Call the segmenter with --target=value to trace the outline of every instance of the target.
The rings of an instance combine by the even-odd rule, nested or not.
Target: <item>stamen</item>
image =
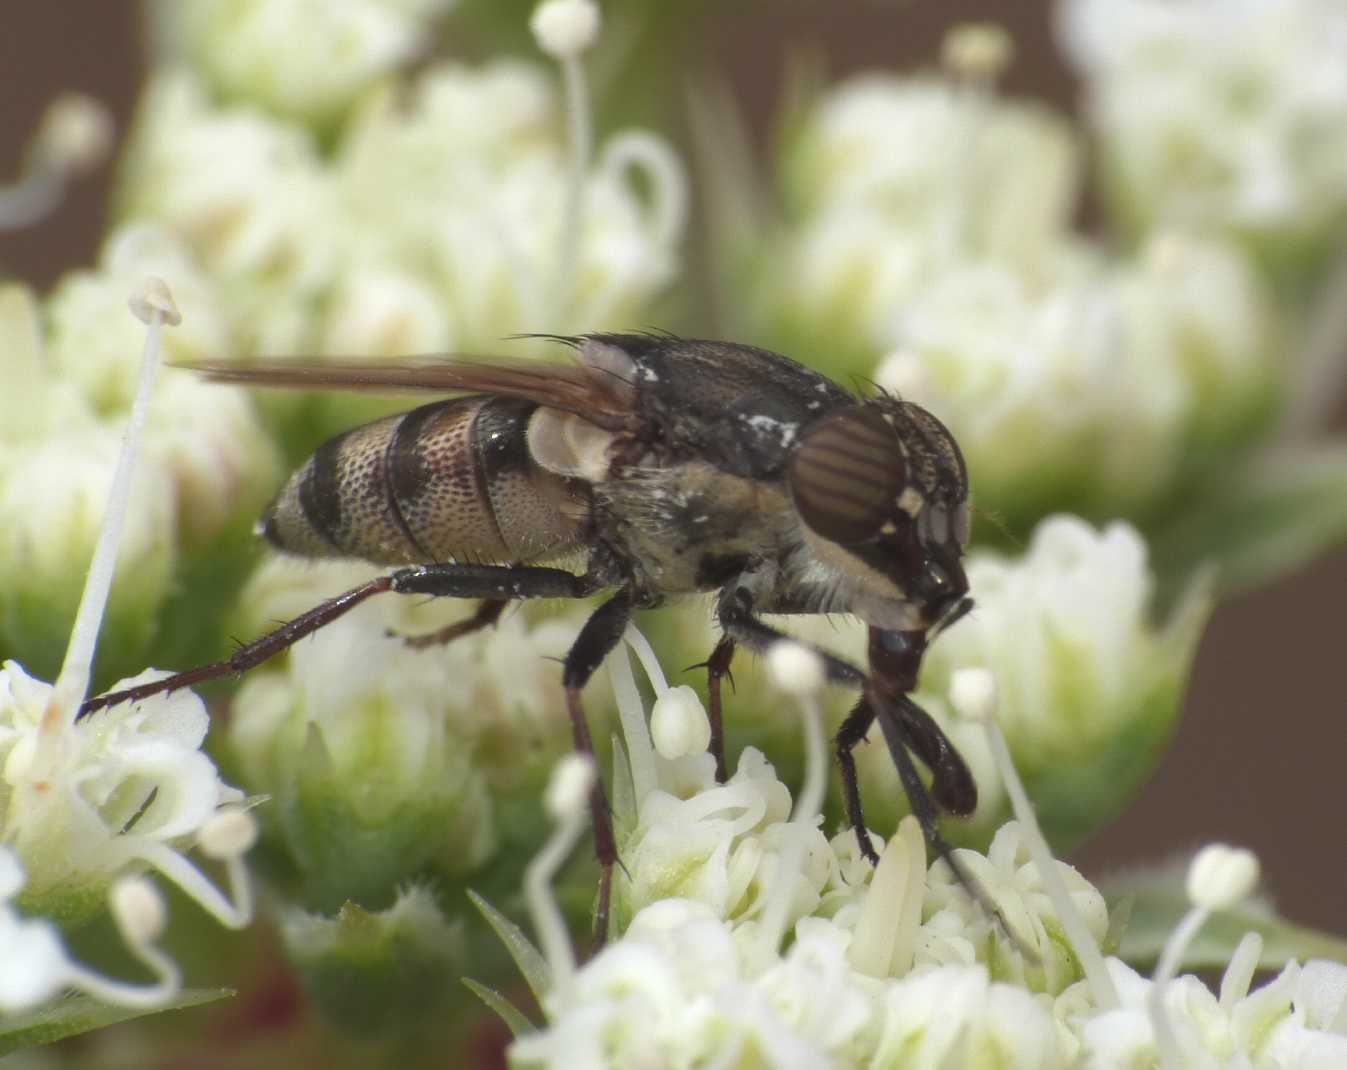
[[[775,685],[796,699],[801,712],[805,755],[805,781],[797,797],[790,823],[790,835],[780,855],[778,877],[769,893],[762,913],[758,939],[758,952],[765,957],[775,955],[785,931],[787,917],[801,875],[805,843],[818,822],[824,798],[827,758],[821,710],[816,696],[825,676],[817,654],[800,644],[789,640],[776,643],[769,649],[766,660],[769,675]]]
[[[803,722],[805,757],[805,780],[796,801],[792,822],[811,821],[821,813],[826,787],[827,758],[822,715],[817,696],[825,681],[824,667],[818,655],[801,644],[791,641],[776,642],[769,650],[766,660],[769,676],[776,687],[795,698],[799,703]]]
[[[650,210],[647,225],[652,245],[659,249],[668,249],[678,241],[686,223],[689,211],[687,181],[678,157],[663,140],[645,131],[631,130],[616,135],[606,145],[602,155],[601,170],[618,174],[631,167],[644,174],[650,188]]]
[[[587,86],[580,57],[596,40],[600,27],[599,10],[592,0],[544,0],[535,10],[529,24],[539,48],[558,61],[562,74],[568,130],[569,170],[555,293],[554,324],[564,324],[574,296],[575,274],[583,217],[583,193],[592,153],[592,128]]]
[[[553,878],[584,832],[588,815],[587,801],[596,775],[592,759],[577,753],[565,756],[554,769],[544,797],[546,809],[556,824],[552,834],[526,868],[524,879],[525,897],[542,952],[550,968],[554,992],[567,986],[575,973],[576,963],[564,917],[550,887]]]
[[[1100,950],[1062,882],[1056,862],[1037,822],[1036,815],[1013,762],[1004,736],[995,718],[996,698],[995,679],[987,669],[965,668],[954,672],[950,687],[950,703],[960,715],[981,724],[999,773],[1005,786],[1029,852],[1064,931],[1081,966],[1098,1007],[1102,1010],[1120,1007],[1120,1000]]]
[[[994,84],[1010,64],[1014,54],[1014,40],[1003,27],[994,23],[963,23],[950,28],[942,43],[941,60],[943,67],[962,82],[985,87]]]
[[[657,657],[649,642],[634,625],[629,624],[624,634],[624,639],[637,655],[645,672],[651,683],[657,699],[663,695],[669,686]]]
[[[226,871],[229,884],[228,898],[193,864],[166,843],[148,840],[126,840],[126,860],[138,859],[152,866],[226,928],[241,929],[250,924],[252,919],[252,899],[251,886],[241,855],[226,859]]]
[[[1212,843],[1196,854],[1189,868],[1187,880],[1187,893],[1193,905],[1175,928],[1166,942],[1152,978],[1153,984],[1147,995],[1147,1008],[1154,1032],[1160,1065],[1167,1070],[1175,1070],[1183,1065],[1182,1051],[1164,1000],[1167,985],[1177,974],[1188,946],[1213,911],[1232,907],[1250,894],[1257,883],[1259,868],[1257,857],[1249,850]]]
[[[177,964],[152,942],[162,933],[166,920],[166,911],[162,897],[152,883],[143,876],[122,877],[113,885],[109,896],[111,913],[128,949],[157,979],[150,985],[138,985],[115,980],[72,962],[68,970],[68,984],[97,999],[116,1006],[150,1008],[159,1006],[172,999],[180,991],[181,979]]]
[[[992,24],[966,24],[953,27],[946,35],[942,49],[942,62],[954,78],[959,91],[955,135],[959,140],[960,160],[956,172],[960,187],[958,196],[949,199],[949,239],[954,249],[966,249],[970,236],[973,205],[981,178],[975,165],[978,143],[986,126],[988,110],[994,94],[996,80],[1008,65],[1013,55],[1013,40],[1002,27]]]
[[[162,324],[182,321],[164,281],[150,277],[130,299],[133,314],[148,324],[137,392],[113,478],[105,514],[77,614],[65,660],[53,690],[44,725],[49,734],[73,722],[80,704],[87,693],[98,634],[113,578],[122,531],[130,500],[131,482],[140,436],[148,417],[149,404],[159,360]]]
[[[656,699],[651,712],[650,729],[656,751],[664,758],[671,761],[691,755],[705,752],[710,742],[710,725],[709,720],[694,690],[686,685],[668,689]]]
[[[57,98],[47,110],[32,149],[28,168],[15,185],[0,189],[0,229],[15,229],[41,221],[61,202],[69,177],[93,169],[106,157],[112,142],[112,121],[106,109],[94,99],[80,94],[67,93]]]

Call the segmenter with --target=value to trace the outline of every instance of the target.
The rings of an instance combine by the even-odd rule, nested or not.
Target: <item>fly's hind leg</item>
[[[550,568],[442,564],[402,568],[368,581],[322,603],[267,634],[240,647],[232,656],[140,685],[87,700],[80,708],[79,716],[126,702],[140,701],[156,694],[168,693],[256,667],[341,616],[374,595],[391,591],[398,593],[484,599],[484,606],[524,598],[583,598],[602,586],[592,578]]]
[[[420,650],[446,645],[454,640],[495,624],[509,603],[509,600],[486,599],[481,602],[472,616],[466,619],[458,621],[432,632],[420,635],[403,635],[399,636],[408,647]]]

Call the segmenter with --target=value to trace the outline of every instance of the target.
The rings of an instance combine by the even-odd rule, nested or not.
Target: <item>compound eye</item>
[[[858,543],[878,535],[883,524],[897,513],[895,502],[906,482],[906,465],[895,431],[878,412],[858,406],[833,413],[809,428],[791,461],[787,478],[797,511],[808,527],[820,536],[841,544]]]

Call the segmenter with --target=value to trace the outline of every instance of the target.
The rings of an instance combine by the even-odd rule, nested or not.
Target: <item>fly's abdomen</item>
[[[262,519],[262,533],[279,549],[306,556],[349,556],[389,564],[460,560],[510,562],[534,560],[558,554],[577,544],[588,520],[588,498],[573,482],[540,468],[529,456],[526,425],[536,406],[531,402],[495,397],[467,397],[440,402],[360,427],[325,443],[305,465],[293,475]]]

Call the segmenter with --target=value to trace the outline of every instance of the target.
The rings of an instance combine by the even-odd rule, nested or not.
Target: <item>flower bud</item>
[[[418,0],[394,4],[372,0],[356,0],[333,7],[315,0],[274,0],[261,4],[215,0],[187,5],[161,0],[151,6],[162,45],[187,58],[195,69],[204,73],[221,96],[251,102],[275,113],[316,123],[333,121],[359,92],[414,56],[427,43],[434,20],[453,0]]]
[[[445,1002],[461,993],[459,978],[470,963],[461,922],[447,920],[429,889],[414,884],[399,893],[393,904],[383,911],[370,911],[346,901],[333,916],[324,917],[291,908],[282,915],[281,934],[290,958],[309,997],[333,1026],[366,1040],[416,1028],[440,1010]]]

